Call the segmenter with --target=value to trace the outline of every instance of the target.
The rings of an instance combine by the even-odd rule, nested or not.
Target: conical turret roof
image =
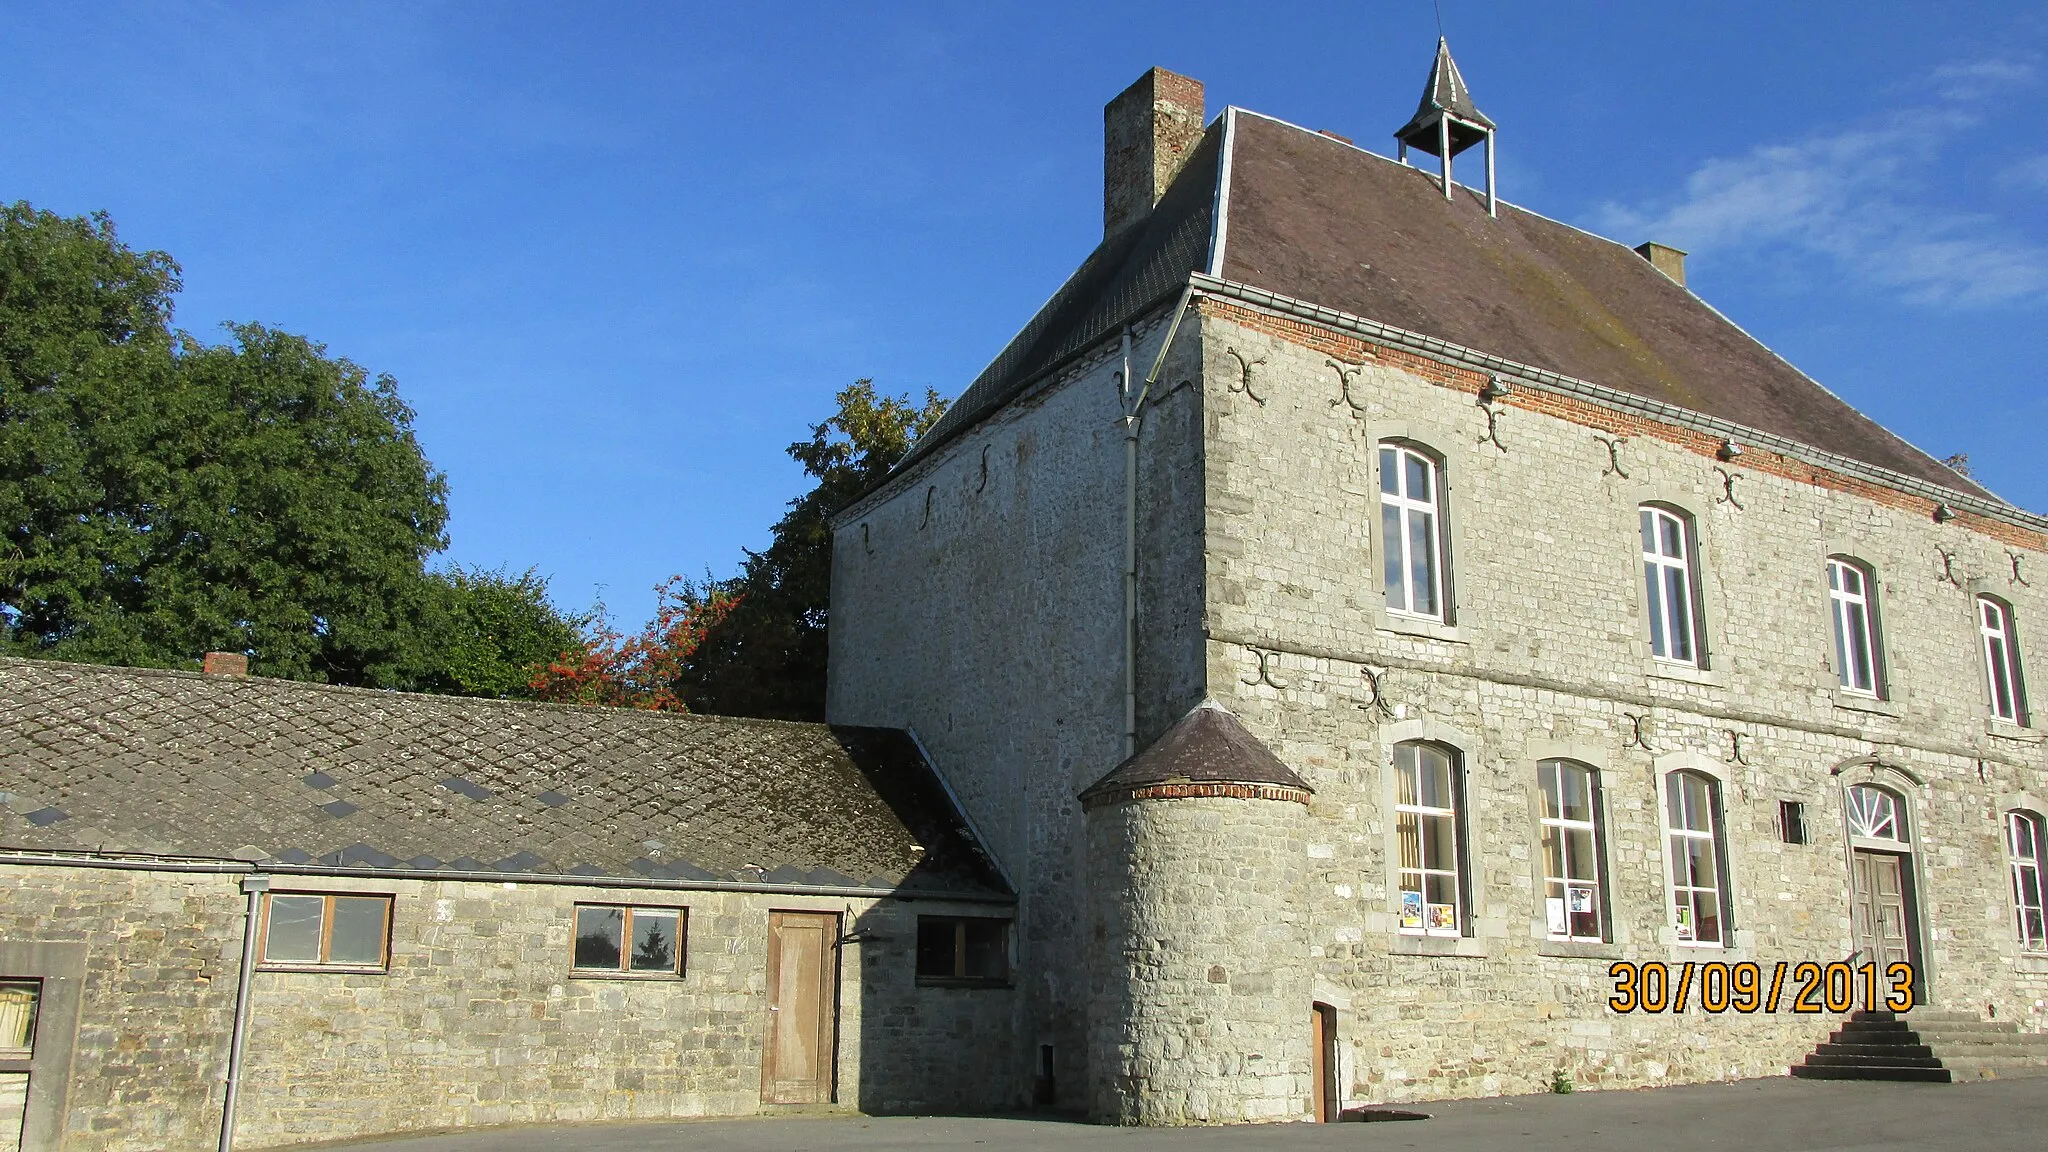
[[[1457,66],[1448,49],[1447,40],[1440,37],[1435,58],[1418,109],[1410,121],[1395,133],[1397,140],[1430,155],[1440,155],[1439,122],[1447,117],[1451,122],[1451,152],[1455,154],[1480,141],[1495,128],[1494,122],[1478,110]]]
[[[1312,789],[1229,711],[1213,700],[1204,700],[1148,747],[1127,759],[1079,795],[1085,806],[1175,785],[1223,785],[1264,792],[1279,790],[1272,798],[1290,798],[1305,803]]]

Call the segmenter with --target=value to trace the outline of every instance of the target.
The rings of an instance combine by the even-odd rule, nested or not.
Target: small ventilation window
[[[1781,839],[1784,843],[1801,845],[1809,843],[1803,801],[1781,800],[1778,806],[1778,822]]]

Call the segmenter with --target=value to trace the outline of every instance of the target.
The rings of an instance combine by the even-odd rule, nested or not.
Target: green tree
[[[577,649],[592,616],[564,616],[549,600],[546,579],[531,568],[515,577],[501,570],[471,570],[458,565],[426,574],[427,604],[411,666],[405,670],[405,687],[443,694],[500,698],[527,698],[539,695],[532,685],[537,673],[566,652]]]
[[[231,343],[209,346],[168,328],[179,271],[167,255],[128,250],[105,215],[69,220],[19,203],[0,213],[0,533],[4,533],[0,593],[7,649],[27,654],[133,665],[190,666],[204,650],[250,651],[254,669],[268,675],[366,685],[400,684],[422,668],[420,622],[434,607],[423,561],[445,544],[446,486],[420,449],[392,378],[378,377],[300,337],[255,325],[230,325]]]
[[[732,607],[707,629],[676,678],[678,696],[695,712],[802,720],[823,720],[824,714],[832,541],[828,518],[879,483],[944,412],[946,402],[929,389],[922,402],[879,394],[869,379],[862,379],[837,394],[838,410],[787,451],[816,482],[773,527],[770,544],[760,552],[748,551],[739,576],[714,586],[690,585],[684,591],[704,601],[715,595],[732,598]]]

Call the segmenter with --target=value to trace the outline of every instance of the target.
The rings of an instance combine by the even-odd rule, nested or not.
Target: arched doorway
[[[1882,969],[1900,961],[1919,965],[1919,926],[1912,860],[1913,844],[1907,806],[1900,794],[1874,783],[1850,784],[1843,797],[1850,852],[1853,934],[1858,961],[1873,961]]]
[[[1312,1088],[1315,1120],[1320,1124],[1338,1121],[1341,1110],[1336,1009],[1331,1005],[1317,1001],[1312,1008],[1313,1053],[1312,1062]]]

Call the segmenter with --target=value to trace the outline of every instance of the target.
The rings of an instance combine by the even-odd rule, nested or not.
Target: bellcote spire
[[[1418,109],[1410,121],[1394,134],[1400,146],[1400,159],[1405,163],[1409,147],[1440,158],[1443,189],[1447,199],[1452,198],[1452,157],[1472,146],[1483,142],[1486,149],[1486,193],[1489,215],[1497,212],[1494,153],[1494,122],[1478,110],[1450,52],[1445,38],[1440,37],[1435,57]]]

